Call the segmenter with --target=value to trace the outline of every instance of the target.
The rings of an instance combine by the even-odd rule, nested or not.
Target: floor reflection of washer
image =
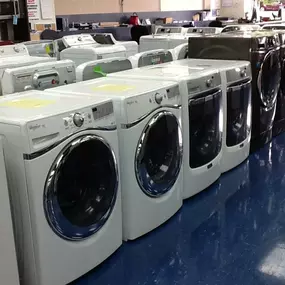
[[[166,81],[152,81],[147,83],[143,80],[117,79],[106,77],[55,88],[50,91],[66,94],[74,94],[74,96],[106,96],[114,99],[115,109],[121,125],[119,133],[121,169],[122,184],[123,234],[125,240],[138,238],[159,226],[175,214],[182,205],[183,176],[182,161],[182,137],[180,125],[181,117],[181,97],[177,83]]]
[[[276,29],[276,31],[279,35],[280,43],[280,54],[281,74],[281,79],[280,86],[278,94],[277,99],[276,113],[273,126],[273,136],[277,136],[285,131],[285,25],[281,26],[284,30],[278,29]],[[271,27],[269,24],[268,26],[264,26],[263,29],[267,30]],[[271,29],[275,29],[274,25]]]
[[[138,69],[109,74],[107,76],[127,79],[134,78],[143,78],[146,82],[155,81],[172,80],[178,82],[182,96],[182,119],[184,147],[184,153],[183,157],[184,167],[184,198],[188,198],[203,190],[209,186],[219,178],[221,174],[220,163],[222,155],[222,140],[223,122],[222,101],[221,80],[220,73],[216,70],[206,70],[203,68],[190,68],[186,66],[175,66],[169,63],[154,66],[150,66]]]
[[[280,47],[278,34],[270,31],[262,32],[235,33],[227,33],[211,36],[190,37],[188,55],[191,58],[215,59],[238,60],[247,60],[251,62],[252,72],[252,128],[251,151],[254,151],[268,142],[272,140],[272,130],[276,107],[276,100],[279,88],[281,72],[280,63]]]
[[[118,171],[118,143],[116,125],[112,101],[105,98],[80,98],[71,98],[67,96],[51,95],[46,91],[30,91],[24,94],[4,97],[0,100],[1,118],[0,116],[1,134],[4,138],[4,149],[9,189],[14,213],[14,222],[20,274],[24,284],[35,285],[48,285],[53,284],[64,285],[79,277],[95,267],[112,254],[122,244],[121,198]]]
[[[205,59],[187,59],[172,62],[173,65],[193,67],[208,69],[219,69],[221,73],[223,89],[223,106],[224,122],[223,151],[221,163],[221,169],[223,173],[237,166],[247,158],[249,154],[251,131],[251,69],[250,62],[242,61],[211,60]]]

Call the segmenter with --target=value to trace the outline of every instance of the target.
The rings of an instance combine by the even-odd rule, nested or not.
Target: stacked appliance
[[[173,56],[172,52],[168,50],[159,49],[155,50],[154,50],[142,52],[128,58],[131,63],[133,68],[142,67],[151,65],[155,65],[163,63],[165,63],[173,61]]]
[[[190,37],[188,54],[190,58],[236,60],[246,60],[251,62],[252,74],[252,126],[251,151],[253,151],[270,141],[272,137],[272,130],[276,107],[277,96],[279,88],[281,75],[280,58],[280,46],[278,34],[273,32],[262,33],[258,32],[236,33],[228,33],[212,36],[208,36]]]
[[[119,45],[123,45],[126,49],[127,56],[131,56],[137,54],[138,52],[138,46],[137,42],[133,41],[118,41],[114,38],[113,34],[109,33],[99,33],[93,35],[93,39],[98,43],[100,44]]]
[[[133,68],[132,67],[132,65],[129,59],[125,58],[112,58],[108,59],[105,59],[92,61],[84,63],[80,65],[76,68],[76,82],[89,80],[97,78],[104,77],[109,73],[117,72],[129,69]]]
[[[281,73],[281,77],[280,86],[277,98],[277,102],[276,111],[273,127],[273,136],[276,136],[285,131],[285,25],[279,25],[277,29],[275,25],[267,25],[262,28],[265,30],[275,30],[276,33],[278,33],[280,42],[280,55]]]
[[[75,65],[73,61],[69,60],[63,60],[61,61],[40,63],[23,67],[9,68],[4,71],[2,78],[2,89],[3,95],[10,94],[17,92],[21,92],[34,89],[42,90],[62,85],[74,83],[76,82],[76,74]]]
[[[1,135],[4,139],[4,151],[8,182],[13,212],[19,269],[21,278],[24,284],[35,285],[64,285],[83,275],[110,256],[122,243],[121,195],[119,180],[118,141],[115,116],[113,110],[113,104],[110,99],[97,97],[83,97],[79,100],[73,97],[50,94],[46,91],[31,91],[18,95],[3,97],[0,101],[0,117]]]
[[[120,127],[119,132],[120,157],[121,163],[122,195],[123,227],[123,236],[125,240],[138,238],[159,226],[175,214],[182,205],[183,174],[182,163],[183,156],[182,152],[181,115],[181,95],[177,83],[166,81],[152,81],[147,83],[143,80],[107,78],[107,77],[55,88],[49,91],[59,94],[72,94],[78,98],[89,96],[103,96],[114,99],[114,104]]]
[[[91,35],[87,34],[85,35],[75,35],[63,37],[62,41],[67,48],[63,49],[60,53],[60,59],[69,59],[74,61],[77,66],[81,64],[89,61],[108,58],[117,57],[125,57],[127,56],[126,52],[126,48],[122,45],[101,45],[95,42]]]
[[[26,47],[22,44],[17,44],[19,45],[2,46],[0,49],[0,79],[1,77],[0,84],[0,95],[2,95],[2,91],[1,82],[4,71],[8,68],[10,68],[26,66],[26,67],[30,65],[40,63],[55,62],[56,60],[55,58],[47,57],[39,57],[31,56],[29,55]]]
[[[135,78],[143,79],[149,85],[151,81],[158,82],[163,82],[163,80],[171,80],[179,83],[179,88],[182,98],[182,116],[184,156],[183,157],[184,179],[184,198],[188,198],[205,189],[217,180],[221,174],[220,164],[222,155],[223,110],[221,78],[219,70],[210,69],[208,70],[200,67],[190,68],[186,66],[177,66],[170,64],[160,64],[162,65],[151,66],[109,74],[108,76],[114,78],[124,78],[126,81]],[[163,98],[157,97],[157,100],[163,100]]]
[[[251,83],[252,79],[250,62],[240,61],[217,60],[199,59],[184,59],[170,63],[175,66],[186,66],[190,68],[216,69],[220,70],[222,82],[223,102],[223,123],[224,127],[223,132],[222,150],[221,169],[222,173],[227,171],[237,166],[245,160],[249,155],[251,131]]]

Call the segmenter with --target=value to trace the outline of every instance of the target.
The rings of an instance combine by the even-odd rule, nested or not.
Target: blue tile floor
[[[77,285],[184,285],[246,285],[285,284],[285,135],[281,135],[275,139],[261,150],[251,155],[247,161],[234,170],[224,175],[210,188],[184,203],[183,208],[168,222],[151,233],[135,241],[126,243],[112,256],[101,265],[72,284]]]

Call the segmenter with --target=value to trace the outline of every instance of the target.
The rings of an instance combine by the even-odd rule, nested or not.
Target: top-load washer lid
[[[16,44],[14,45],[1,46],[0,49],[0,58],[10,57],[13,56],[13,57],[20,56],[29,56],[28,50],[24,44]]]
[[[96,42],[90,34],[79,34],[77,35],[72,35],[64,36],[62,39],[62,41],[66,48],[67,47],[77,46],[88,45],[92,45],[97,46],[100,44],[96,43]]]
[[[117,72],[130,69],[132,68],[132,65],[129,59],[118,57],[114,57],[116,58],[110,58],[92,61],[87,62],[80,65],[76,68],[76,79],[79,83],[79,81],[84,81],[106,76],[109,73]]]
[[[130,62],[131,61],[133,68],[159,64],[168,62],[173,61],[173,56],[170,50],[156,49],[158,50],[147,51],[139,53],[133,56],[129,57]]]

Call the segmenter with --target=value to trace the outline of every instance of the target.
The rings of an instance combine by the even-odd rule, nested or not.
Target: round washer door
[[[146,126],[141,136],[136,150],[135,165],[136,178],[140,187],[145,194],[151,197],[156,198],[161,196],[171,190],[180,172],[182,160],[182,136],[179,123],[175,115],[167,111],[161,111],[153,116]]]
[[[258,88],[262,104],[267,108],[271,108],[275,103],[279,88],[280,84],[281,76],[281,69],[279,53],[274,50],[267,53],[265,56],[259,72],[258,79]]]
[[[114,207],[116,201],[118,186],[118,170],[115,156],[112,150],[106,141],[102,138],[95,135],[85,135],[77,138],[72,141],[59,153],[48,174],[45,186],[44,197],[44,208],[46,217],[49,224],[55,233],[66,240],[77,241],[88,238],[99,230],[105,223],[109,217]]]

